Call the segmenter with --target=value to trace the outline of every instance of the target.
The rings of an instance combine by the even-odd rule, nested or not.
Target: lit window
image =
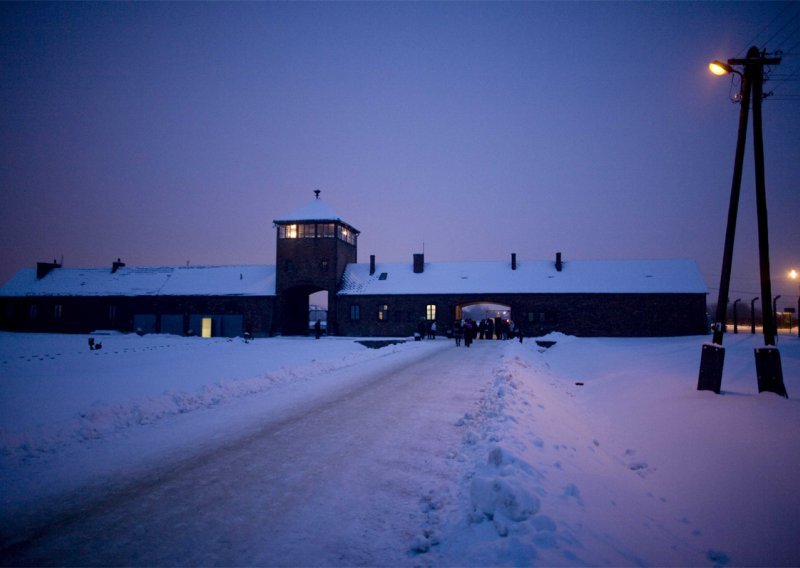
[[[430,304],[426,306],[426,319],[430,321],[436,320],[436,305],[434,304]]]
[[[342,226],[338,226],[338,230],[337,233],[339,238],[345,242],[351,244],[355,244],[356,237],[355,233],[346,227]]]
[[[287,225],[286,227],[285,238],[295,239],[298,238],[298,226],[293,224],[291,225]]]
[[[212,337],[212,318],[202,318],[201,329],[201,338],[208,338]]]
[[[388,305],[383,305],[379,306],[378,313],[378,321],[388,321],[388,316],[389,310]]]

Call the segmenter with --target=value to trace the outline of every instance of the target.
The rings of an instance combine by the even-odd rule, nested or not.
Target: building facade
[[[707,289],[695,263],[689,260],[617,261],[565,261],[558,252],[554,261],[518,261],[515,253],[506,261],[490,262],[428,263],[422,254],[414,254],[408,263],[378,263],[372,254],[368,263],[358,264],[357,252],[358,230],[334,213],[318,195],[298,211],[274,220],[276,234],[276,265],[238,266],[128,268],[119,259],[108,269],[63,268],[57,263],[39,263],[35,269],[22,269],[0,289],[0,327],[5,330],[70,333],[88,333],[99,330],[205,336],[243,336],[295,335],[308,333],[309,294],[325,291],[328,299],[327,332],[332,335],[405,337],[414,334],[421,322],[435,321],[440,332],[447,332],[471,305],[486,304],[501,306],[525,336],[538,336],[554,331],[580,336],[663,336],[704,334],[707,330],[706,307]]]

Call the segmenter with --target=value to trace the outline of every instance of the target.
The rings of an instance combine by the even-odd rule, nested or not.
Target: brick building
[[[428,263],[421,254],[414,254],[408,263],[377,263],[374,254],[366,264],[357,263],[358,230],[341,219],[317,194],[314,200],[296,211],[274,220],[276,239],[276,265],[130,268],[118,260],[108,269],[63,268],[57,263],[39,263],[35,269],[22,269],[0,289],[0,327],[8,330],[86,333],[100,329],[213,336],[300,334],[308,332],[309,294],[326,291],[328,302],[327,328],[330,334],[350,336],[411,336],[421,320],[434,320],[441,331],[449,329],[467,307],[478,304],[501,305],[527,337],[554,331],[583,336],[653,336],[705,334],[707,289],[693,260],[621,261],[566,261],[558,254],[554,261],[518,261],[515,253],[506,261],[490,262]]]

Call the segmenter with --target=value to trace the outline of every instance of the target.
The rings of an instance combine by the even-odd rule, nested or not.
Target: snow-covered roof
[[[21,270],[0,289],[0,296],[12,297],[29,296],[171,296],[188,295],[223,296],[275,296],[275,265],[252,265],[238,266],[228,266],[144,267],[123,267],[112,273],[109,268],[55,268],[42,278],[37,280],[35,268]]]
[[[435,294],[548,293],[687,293],[706,294],[708,290],[695,262],[690,260],[625,260],[603,261],[564,261],[562,271],[557,271],[552,261],[518,261],[516,270],[512,270],[510,262],[457,262],[425,263],[423,273],[414,273],[412,263],[377,263],[375,273],[369,274],[369,264],[349,264],[346,269],[339,295]]]
[[[318,198],[316,198],[307,204],[284,216],[274,219],[274,223],[302,221],[342,221],[339,215],[335,213],[331,207],[326,202]]]

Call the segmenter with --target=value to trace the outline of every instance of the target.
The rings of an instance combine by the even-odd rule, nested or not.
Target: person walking
[[[458,348],[461,344],[461,342],[464,335],[464,329],[462,325],[462,320],[456,320],[454,324],[454,333],[453,333],[456,345]]]

